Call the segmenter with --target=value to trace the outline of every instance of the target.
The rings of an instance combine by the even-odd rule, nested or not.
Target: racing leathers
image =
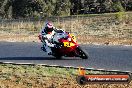
[[[53,55],[51,48],[51,47],[55,47],[57,45],[53,43],[54,41],[53,40],[55,33],[61,32],[59,33],[64,32],[62,29],[53,28],[53,31],[49,33],[48,34],[45,30],[45,28],[43,28],[40,33],[41,39],[40,39],[43,44],[43,49],[46,53],[47,52],[48,55]]]
[[[40,33],[42,37],[41,40],[42,44],[43,42],[43,46],[44,50],[49,54],[47,55],[52,55],[52,52],[51,47],[55,47],[55,44],[51,43],[53,42],[52,38],[53,40],[53,36],[56,32],[53,30],[52,32],[48,33],[45,32],[45,29],[42,29],[41,33]]]

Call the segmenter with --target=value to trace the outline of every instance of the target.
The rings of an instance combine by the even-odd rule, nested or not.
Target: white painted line
[[[1,63],[10,64],[11,63],[12,64],[14,62],[3,62]]]
[[[60,66],[58,65],[49,65],[52,66]]]
[[[96,69],[99,70],[107,70],[105,69]]]
[[[119,70],[110,70],[113,71],[121,71]]]
[[[44,66],[48,64],[36,64],[39,65],[41,65]]]
[[[66,67],[70,67],[74,68],[74,66],[63,66]]]
[[[25,65],[34,65],[36,64],[28,63],[13,63],[15,64],[19,64],[22,65],[20,64]]]
[[[96,68],[85,68],[87,69],[91,69],[91,70]]]

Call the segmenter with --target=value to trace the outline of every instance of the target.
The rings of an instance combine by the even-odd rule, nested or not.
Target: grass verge
[[[77,84],[76,79],[77,74],[78,76],[78,69],[68,68],[48,67],[40,65],[22,65],[4,64],[0,64],[0,88],[131,88],[132,86],[132,82],[129,84],[89,84],[81,86],[82,85]],[[95,73],[95,74],[99,73],[102,74],[103,72],[86,71],[87,74]]]

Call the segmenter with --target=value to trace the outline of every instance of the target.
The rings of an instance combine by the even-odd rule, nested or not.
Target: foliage
[[[125,20],[125,16],[126,16],[125,12],[117,12],[115,15],[117,20],[120,22],[124,21]]]
[[[59,16],[67,16],[75,14],[79,14],[88,13],[93,11],[94,13],[105,12],[115,12],[128,10],[132,10],[132,1],[130,0],[0,0],[0,17],[3,18],[24,18],[33,17],[37,18],[42,17]],[[92,10],[93,9],[95,10]]]
[[[125,10],[120,1],[116,1],[118,2],[114,2],[112,6],[115,11],[117,11],[121,12],[125,11]]]

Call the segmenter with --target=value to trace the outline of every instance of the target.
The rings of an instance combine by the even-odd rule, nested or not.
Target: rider
[[[53,44],[52,39],[53,39],[53,35],[58,31],[55,30],[59,30],[55,28],[51,22],[47,22],[44,27],[44,29],[43,27],[40,33],[39,38],[43,44],[43,45],[42,49],[48,53],[48,55],[52,55],[53,54],[51,48],[51,47],[55,47],[56,45],[57,44]],[[62,30],[61,29],[61,31],[62,31]]]

